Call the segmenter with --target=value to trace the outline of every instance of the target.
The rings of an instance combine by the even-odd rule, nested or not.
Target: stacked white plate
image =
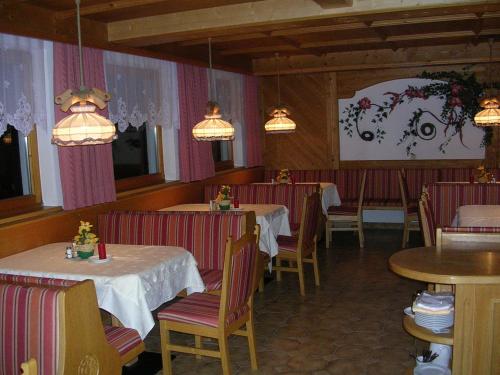
[[[434,331],[438,331],[453,326],[454,322],[454,310],[452,310],[447,314],[429,314],[421,312],[415,311],[415,323],[418,325]]]

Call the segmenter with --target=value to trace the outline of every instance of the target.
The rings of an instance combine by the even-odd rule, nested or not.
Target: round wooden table
[[[397,274],[408,278],[433,283],[454,285],[455,291],[455,321],[453,334],[451,338],[453,345],[453,375],[483,374],[500,374],[500,251],[462,249],[458,247],[438,250],[434,247],[422,247],[411,249],[403,250],[393,255],[389,260],[389,268]],[[425,340],[433,342],[443,342],[444,338],[440,335],[435,335],[430,331],[417,326],[413,327],[410,322],[405,322],[405,328],[412,334]]]

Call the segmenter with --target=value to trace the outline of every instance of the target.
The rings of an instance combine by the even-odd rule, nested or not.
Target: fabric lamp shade
[[[225,121],[221,119],[221,115],[217,114],[206,114],[204,120],[195,125],[195,126],[192,130],[193,137],[199,141],[219,141],[217,140],[225,141],[234,139],[234,127],[230,123]]]
[[[267,134],[289,133],[294,132],[296,128],[296,125],[294,121],[288,118],[285,112],[277,110],[273,115],[273,116],[265,125],[265,130]]]
[[[496,98],[486,98],[481,101],[481,105],[484,109],[476,114],[474,118],[475,124],[478,126],[500,126],[500,101]]]
[[[77,105],[70,108],[72,114],[64,118],[56,124],[52,132],[52,143],[62,146],[91,145],[102,144],[112,142],[116,137],[116,132],[115,125],[108,119],[100,115],[95,112],[96,106],[89,104]]]

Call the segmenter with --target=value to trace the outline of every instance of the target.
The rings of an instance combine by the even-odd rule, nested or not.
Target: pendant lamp
[[[212,89],[213,82],[212,77],[212,63],[211,42],[211,38],[208,39],[209,53],[209,77],[208,88],[209,100],[207,104],[207,111],[204,120],[196,124],[192,130],[192,133],[195,140],[200,141],[225,141],[234,139],[234,127],[229,122],[222,120],[220,113],[220,108],[216,101],[212,100],[213,96]]]
[[[116,137],[116,132],[115,125],[108,119],[100,115],[95,112],[96,108],[103,109],[106,107],[106,102],[110,100],[110,94],[95,88],[88,89],[84,83],[80,17],[80,0],[75,0],[77,13],[78,46],[79,58],[80,85],[79,89],[69,89],[64,92],[55,98],[56,104],[60,105],[61,110],[65,112],[70,110],[71,114],[60,121],[56,124],[52,131],[52,143],[62,146],[89,145],[103,144],[112,142]]]
[[[476,114],[474,118],[474,121],[477,126],[500,126],[500,99],[492,94],[493,89],[491,75],[492,50],[493,46],[493,40],[491,37],[489,40],[490,55],[489,56],[489,67],[488,65],[489,73],[489,90],[485,90],[486,92],[485,96],[480,102],[480,106],[484,109]]]
[[[278,54],[276,54],[277,77],[278,99],[278,105],[272,108],[269,112],[269,114],[272,118],[265,124],[265,128],[266,134],[276,134],[291,133],[295,131],[296,125],[294,121],[287,117],[290,113],[289,109],[285,105],[281,104],[280,91],[280,75],[278,59]]]

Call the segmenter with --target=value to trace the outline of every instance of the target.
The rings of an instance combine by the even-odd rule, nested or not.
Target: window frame
[[[148,186],[160,184],[165,182],[164,168],[163,161],[163,151],[162,130],[162,126],[156,126],[156,149],[157,167],[159,172],[152,174],[143,175],[130,177],[117,180],[115,178],[115,184],[116,192],[119,193],[142,188]],[[147,124],[144,126],[148,126]]]
[[[38,153],[36,127],[34,126],[27,138],[28,158],[31,187],[30,188],[31,194],[15,197],[3,199],[0,199],[0,217],[2,218],[12,216],[19,214],[38,210],[42,208],[42,200],[40,176]]]

